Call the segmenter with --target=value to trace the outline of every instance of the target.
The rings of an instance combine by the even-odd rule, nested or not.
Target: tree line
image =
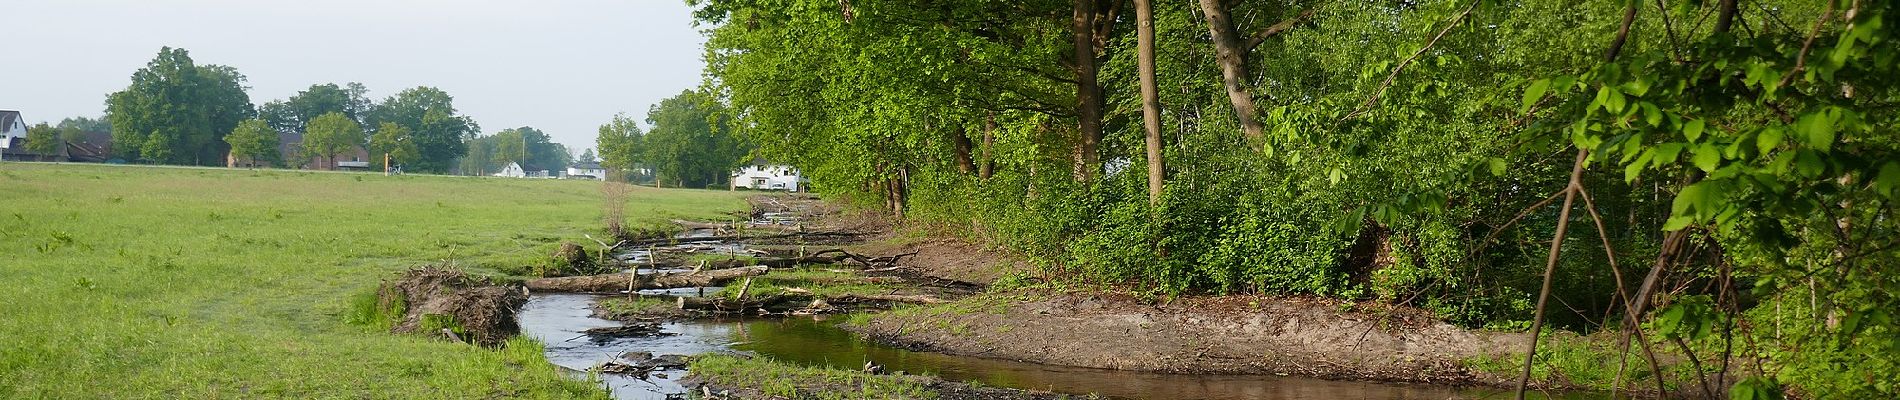
[[[74,135],[79,131],[111,131],[113,138],[112,155],[123,160],[163,164],[224,165],[227,155],[239,162],[300,168],[313,159],[334,164],[335,158],[362,149],[370,154],[369,161],[374,168],[384,168],[384,154],[393,163],[418,172],[486,174],[499,169],[499,163],[524,161],[547,169],[563,169],[571,160],[565,147],[551,142],[546,134],[531,127],[509,129],[490,136],[479,136],[480,126],[470,117],[457,113],[452,96],[438,88],[423,86],[405,89],[380,101],[371,100],[363,83],[316,84],[287,98],[254,105],[248,95],[247,77],[228,65],[197,64],[185,49],[166,47],[149,64],[133,73],[130,86],[107,97],[104,119],[70,118],[51,128]],[[280,134],[301,134],[297,155],[281,153]]]
[[[1692,361],[1753,357],[1755,377],[1723,389],[1713,362],[1673,385],[1700,392],[1837,394],[1844,397],[1892,397],[1900,350],[1892,310],[1900,309],[1900,225],[1892,206],[1900,180],[1894,3],[1863,1],[1561,1],[1119,0],[941,1],[693,0],[696,20],[709,29],[706,94],[726,106],[727,125],[768,158],[792,163],[823,188],[863,203],[1009,247],[1048,266],[1039,278],[1086,282],[1157,295],[1248,293],[1313,295],[1421,307],[1462,326],[1539,331],[1545,326],[1617,332],[1626,344],[1667,343]],[[1620,368],[1612,387],[1630,381]]]
[[[637,121],[624,114],[618,115],[598,129],[597,144],[602,165],[618,180],[650,182],[658,186],[703,188],[728,183],[733,171],[751,160],[752,146],[732,129],[730,113],[720,100],[702,91],[688,90],[650,106],[645,121],[652,129],[644,131]]]

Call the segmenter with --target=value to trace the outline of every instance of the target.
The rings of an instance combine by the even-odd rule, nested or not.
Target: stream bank
[[[1496,357],[1521,346],[1522,335],[1477,332],[1452,327],[1415,310],[1395,310],[1391,315],[1341,311],[1340,303],[1309,299],[1262,297],[1188,297],[1161,304],[1115,293],[1053,290],[1046,288],[987,289],[999,277],[1023,275],[1028,264],[980,246],[952,239],[899,235],[873,218],[845,214],[811,197],[761,196],[753,216],[800,223],[793,232],[827,232],[816,245],[782,229],[765,230],[706,223],[679,239],[720,240],[695,244],[667,243],[699,250],[654,252],[654,246],[620,257],[643,275],[755,264],[834,247],[878,262],[840,260],[840,265],[788,265],[725,287],[646,290],[643,295],[536,294],[522,314],[523,329],[547,343],[551,361],[584,372],[629,352],[659,354],[714,354],[746,360],[723,365],[769,365],[795,372],[817,367],[822,372],[786,374],[816,381],[769,382],[776,391],[756,391],[762,383],[702,366],[691,381],[680,381],[681,371],[666,371],[640,379],[608,374],[602,377],[620,398],[658,398],[711,388],[737,396],[798,396],[840,389],[817,377],[866,380],[885,376],[857,373],[867,368],[906,376],[902,381],[923,385],[931,397],[954,398],[962,387],[935,382],[974,382],[973,388],[1015,388],[982,395],[1027,398],[1056,394],[1126,398],[1238,399],[1339,397],[1407,399],[1490,396],[1501,390],[1468,386],[1497,386],[1507,381],[1466,365],[1475,357]],[[622,324],[608,319],[657,323],[667,336],[575,341],[588,328]],[[830,301],[854,295],[928,296],[941,300],[896,306],[892,311],[829,318],[822,314],[892,308],[889,303],[831,307]],[[842,225],[872,227],[872,231],[838,229]]]

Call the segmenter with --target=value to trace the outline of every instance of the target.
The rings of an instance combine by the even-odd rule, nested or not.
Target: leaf
[[[1654,156],[1653,150],[1646,150],[1637,158],[1635,162],[1628,164],[1625,168],[1625,175],[1626,183],[1633,182],[1637,178]]]
[[[1687,227],[1696,219],[1692,216],[1682,215],[1684,216],[1673,216],[1666,221],[1662,229],[1666,232],[1671,232],[1683,229]]]
[[[1756,139],[1756,144],[1760,155],[1765,156],[1780,146],[1784,138],[1785,133],[1779,127],[1771,127],[1763,129]]]
[[[1633,96],[1640,97],[1645,95],[1651,86],[1647,80],[1639,78],[1625,83],[1622,87],[1624,91]]]
[[[1713,172],[1722,159],[1721,149],[1715,145],[1705,143],[1694,150],[1693,161],[1696,167],[1706,172]]]
[[[1683,125],[1683,133],[1688,140],[1693,142],[1700,138],[1705,128],[1705,121],[1700,119],[1691,120]]]
[[[1796,153],[1794,163],[1797,172],[1804,176],[1813,177],[1818,176],[1825,172],[1826,165],[1822,159],[1813,151],[1804,149]]]
[[[1645,122],[1652,126],[1657,126],[1663,121],[1663,115],[1659,107],[1652,103],[1648,102],[1640,102],[1639,105],[1643,110],[1645,117]]]
[[[1533,82],[1526,90],[1519,113],[1525,113],[1538,101],[1542,99],[1552,83],[1549,79],[1540,79]]]
[[[1503,176],[1507,169],[1506,161],[1502,159],[1493,157],[1487,160],[1488,166],[1491,173],[1495,176]]]
[[[1699,184],[1692,184],[1683,188],[1672,201],[1672,209],[1671,214],[1680,216],[1689,214],[1688,212],[1694,204],[1700,203],[1701,199],[1704,194],[1703,190],[1706,186]]]
[[[1803,115],[1796,121],[1796,131],[1804,140],[1807,146],[1823,152],[1829,151],[1836,137],[1835,127],[1823,113],[1817,112]]]
[[[1894,197],[1896,189],[1900,189],[1900,162],[1896,162],[1890,161],[1882,166],[1874,182],[1874,187],[1876,191],[1889,197]]]

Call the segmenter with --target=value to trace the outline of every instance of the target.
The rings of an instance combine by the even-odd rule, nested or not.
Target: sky
[[[478,121],[485,135],[512,127],[533,126],[574,149],[592,147],[598,127],[622,111],[643,120],[649,105],[701,84],[703,38],[683,0],[543,0],[535,1],[449,0],[6,0],[0,7],[0,49],[0,110],[19,110],[27,122],[56,122],[69,116],[103,116],[106,95],[129,86],[131,74],[151,60],[163,46],[187,48],[195,63],[229,65],[247,76],[253,104],[287,98],[314,84],[363,82],[376,102],[412,86],[434,86],[452,94],[457,111]]]

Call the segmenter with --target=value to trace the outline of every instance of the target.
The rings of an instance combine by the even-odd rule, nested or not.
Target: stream
[[[523,333],[544,343],[549,361],[585,378],[588,370],[625,352],[692,355],[720,352],[748,353],[794,364],[860,370],[869,361],[883,366],[887,372],[937,376],[951,381],[979,383],[983,385],[1119,399],[1200,399],[1204,400],[1357,398],[1379,399],[1511,398],[1511,392],[1503,389],[1321,380],[1316,378],[1269,375],[1196,375],[1138,372],[1048,365],[987,358],[912,351],[867,341],[836,326],[844,318],[836,316],[707,319],[667,322],[661,328],[672,335],[594,341],[579,332],[592,328],[620,326],[624,323],[592,317],[592,303],[606,295],[549,293],[533,295],[517,316]],[[626,375],[600,374],[599,378],[618,400],[676,399],[693,389],[679,383],[687,371],[669,370],[638,379]],[[669,247],[716,254],[744,254],[746,244],[703,242],[679,244]],[[650,251],[641,248],[616,255],[641,273],[670,272],[674,269],[638,268],[650,264]],[[701,296],[718,292],[720,288],[684,289],[641,291],[646,295],[671,296]],[[1534,398],[1587,399],[1602,397],[1588,394],[1567,393],[1544,396],[1532,392]],[[675,236],[682,239],[712,236],[710,231],[694,230]]]
[[[535,294],[519,314],[523,332],[545,343],[549,361],[574,371],[583,371],[627,351],[690,355],[714,352],[745,352],[796,364],[857,370],[867,361],[884,365],[888,371],[933,375],[959,382],[978,382],[986,386],[1044,390],[1062,393],[1132,399],[1304,399],[1327,398],[1396,399],[1508,398],[1510,393],[1502,389],[1332,381],[1311,378],[1264,375],[1194,375],[1151,373],[1057,366],[985,358],[910,351],[869,342],[835,326],[843,317],[831,316],[686,321],[666,323],[663,330],[677,335],[594,342],[578,333],[588,328],[618,326],[619,322],[591,317],[591,304],[599,295],[571,294]],[[601,374],[604,383],[618,399],[662,399],[691,390],[677,382],[686,372],[674,370],[642,380],[619,375]],[[1588,398],[1566,395],[1559,398]]]

